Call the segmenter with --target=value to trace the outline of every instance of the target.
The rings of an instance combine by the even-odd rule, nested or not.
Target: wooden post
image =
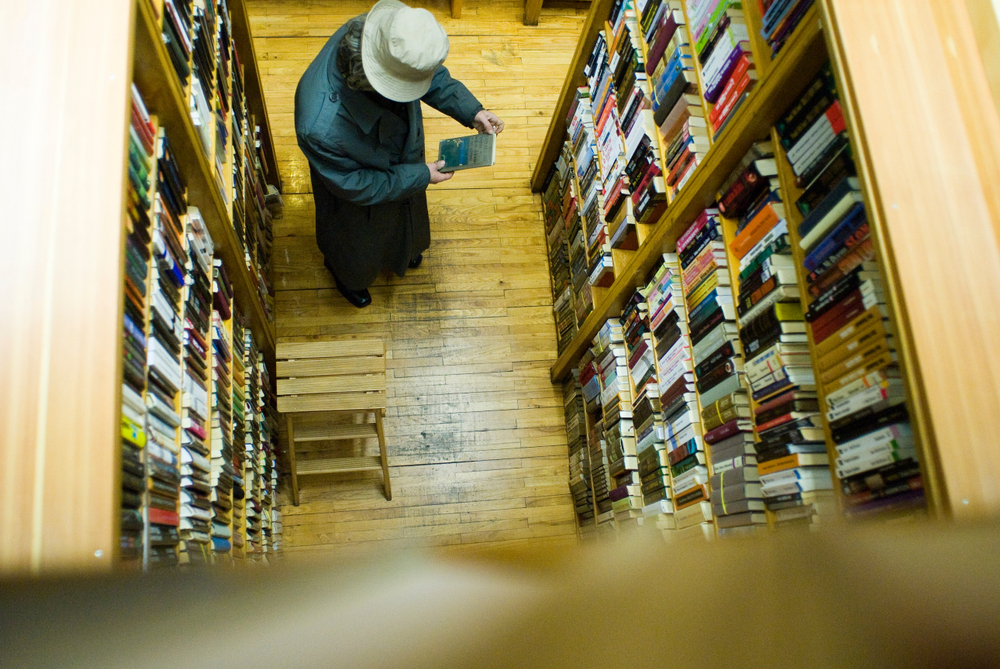
[[[286,428],[288,443],[288,448],[291,480],[292,500],[294,506],[299,506],[299,501],[295,447],[293,419],[293,415],[289,412],[286,416]]]
[[[525,7],[523,23],[529,26],[537,26],[539,21],[540,12],[542,4],[542,0],[525,0]]]
[[[463,0],[450,0],[451,10],[451,15],[453,19],[460,19],[461,17],[463,2]]]

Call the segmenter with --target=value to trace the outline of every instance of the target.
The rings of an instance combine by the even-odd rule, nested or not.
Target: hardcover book
[[[452,172],[467,169],[492,166],[495,162],[496,152],[496,134],[478,134],[463,137],[441,140],[439,146],[439,160],[443,160],[446,164],[438,171],[445,172]]]

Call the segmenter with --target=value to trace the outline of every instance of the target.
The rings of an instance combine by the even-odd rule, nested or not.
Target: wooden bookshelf
[[[269,361],[273,361],[275,346],[274,324],[268,321],[258,295],[255,282],[247,268],[242,246],[231,221],[231,209],[223,200],[216,186],[213,170],[190,117],[188,105],[160,35],[158,20],[154,17],[148,0],[136,0],[133,78],[151,109],[155,109],[161,125],[167,129],[177,162],[187,181],[189,205],[199,207],[215,245],[215,257],[222,259],[229,275],[237,301],[246,312],[249,326]],[[256,67],[244,62],[246,82],[255,81]],[[235,40],[238,22],[234,11],[232,23]],[[248,106],[252,108],[250,91],[254,86],[246,86]],[[277,165],[271,165],[273,174],[277,175]],[[259,95],[260,85],[257,81],[256,88]],[[249,34],[249,27],[244,25],[245,32]],[[243,5],[240,0],[233,5]]]
[[[595,308],[582,325],[572,343],[559,357],[552,368],[552,381],[562,381],[575,365],[603,323],[609,318],[619,313],[635,287],[643,283],[664,252],[669,252],[683,230],[698,213],[713,202],[718,188],[754,142],[768,134],[773,123],[794,100],[799,91],[818,71],[826,59],[822,32],[818,24],[818,8],[810,9],[796,33],[787,43],[771,69],[760,80],[725,132],[711,148],[689,183],[678,195],[621,272],[616,266],[615,282],[599,300],[595,299]],[[551,125],[538,166],[542,167],[549,143],[557,148],[562,144],[565,127],[564,121],[560,134],[552,135],[556,129]],[[535,176],[541,171],[543,181],[549,167],[536,169]],[[533,182],[533,188],[540,188],[541,184]],[[570,88],[570,99],[576,86]]]
[[[565,380],[605,321],[619,314],[636,287],[644,285],[663,252],[671,251],[679,235],[700,211],[714,202],[721,185],[754,141],[771,136],[773,125],[828,59],[833,65],[862,185],[907,391],[907,401],[923,469],[929,509],[936,516],[980,516],[1000,513],[1000,453],[992,443],[1000,428],[1000,359],[995,344],[1000,336],[1000,184],[1000,124],[970,18],[969,4],[960,0],[928,1],[873,7],[863,0],[816,0],[773,61],[754,41],[759,79],[755,88],[715,141],[689,181],[650,230],[640,230],[641,246],[620,266],[616,261],[614,285],[595,295],[595,307],[551,369],[552,381]],[[566,136],[565,117],[610,2],[594,2],[532,177],[532,189],[539,192]]]

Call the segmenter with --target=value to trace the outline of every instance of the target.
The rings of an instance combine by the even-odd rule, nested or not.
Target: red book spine
[[[148,510],[149,518],[149,522],[154,524],[175,526],[175,527],[179,525],[179,513],[151,507]]]
[[[726,85],[709,114],[709,120],[713,124],[713,128],[717,128],[718,124],[725,119],[729,109],[742,92],[735,92],[742,79],[751,66],[750,60],[745,52],[740,58]]]

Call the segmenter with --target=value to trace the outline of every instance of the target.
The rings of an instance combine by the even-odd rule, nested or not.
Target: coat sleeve
[[[430,172],[425,164],[399,164],[384,170],[367,167],[360,164],[338,145],[329,145],[311,140],[308,136],[300,136],[299,145],[311,165],[320,175],[335,196],[361,206],[369,206],[387,202],[405,200],[426,189],[430,182]]]
[[[435,109],[450,116],[467,127],[472,128],[476,114],[485,108],[467,88],[463,83],[451,77],[447,69],[442,65],[436,69],[429,91],[420,99]]]

